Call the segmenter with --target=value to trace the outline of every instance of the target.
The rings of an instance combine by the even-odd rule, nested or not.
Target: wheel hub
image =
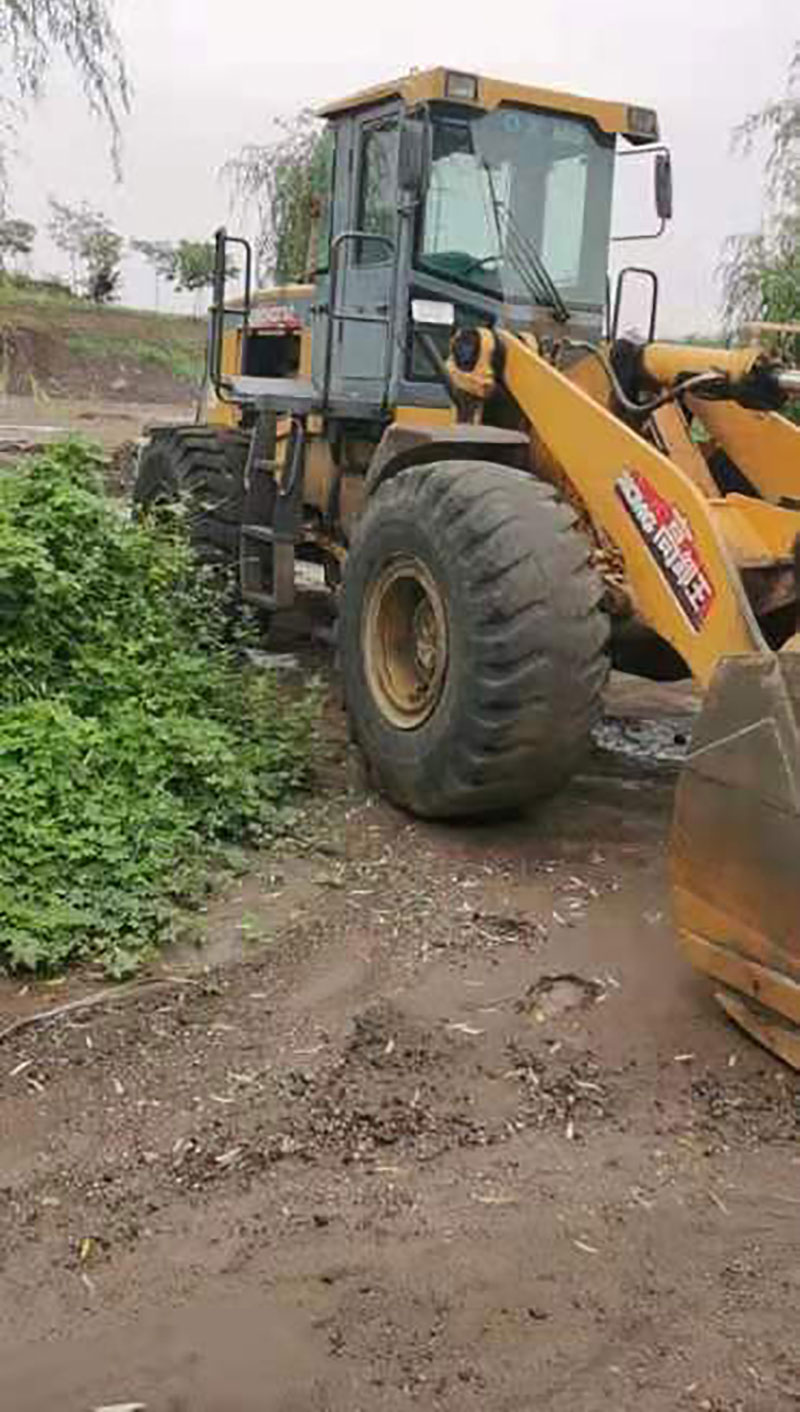
[[[448,656],[447,618],[440,588],[425,564],[414,556],[401,555],[386,564],[370,587],[365,610],[362,644],[366,676],[373,696],[383,715],[397,728],[409,730],[418,728],[430,717],[441,695],[445,679]]]

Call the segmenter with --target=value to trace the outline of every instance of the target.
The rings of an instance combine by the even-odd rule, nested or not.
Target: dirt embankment
[[[39,403],[57,400],[121,403],[178,404],[190,400],[202,375],[206,334],[205,320],[112,308],[98,308],[62,300],[3,303],[0,295],[0,396],[32,398]]]

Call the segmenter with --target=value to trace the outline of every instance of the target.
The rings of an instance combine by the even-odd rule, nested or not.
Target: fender
[[[520,431],[467,423],[458,423],[448,427],[434,427],[410,424],[390,425],[383,434],[370,463],[366,479],[366,492],[369,497],[383,484],[408,467],[429,463],[433,464],[446,460],[469,460],[492,461],[521,470],[530,470],[530,442],[527,434]]]

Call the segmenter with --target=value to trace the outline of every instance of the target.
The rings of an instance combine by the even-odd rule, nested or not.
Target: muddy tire
[[[244,499],[244,474],[249,438],[240,432],[194,427],[156,429],[141,454],[133,495],[134,505],[146,510],[159,504],[181,502],[185,505],[190,539],[201,562],[237,569],[240,532]]]
[[[549,486],[524,473],[480,462],[450,462],[404,471],[377,491],[362,518],[346,561],[339,638],[345,699],[353,732],[366,757],[374,782],[396,803],[425,817],[478,816],[516,808],[558,789],[578,766],[598,715],[608,667],[606,615],[600,610],[601,583],[589,564],[589,546],[576,527],[576,516]]]

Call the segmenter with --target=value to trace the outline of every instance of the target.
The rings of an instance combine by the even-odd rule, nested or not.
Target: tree
[[[163,278],[170,282],[175,278],[177,255],[176,248],[172,243],[163,241],[154,241],[136,238],[131,240],[131,248],[142,256],[150,264],[158,278]]]
[[[193,292],[195,296],[194,307],[195,314],[199,314],[200,295],[202,290],[213,285],[215,261],[215,248],[213,243],[182,239],[176,248],[175,255],[175,274],[174,283],[176,290]],[[230,277],[235,272],[229,264],[227,272]]]
[[[195,292],[212,285],[214,276],[215,248],[214,243],[182,239],[175,250],[176,263],[175,284],[176,289]]]
[[[309,111],[302,111],[293,118],[276,120],[276,137],[264,144],[247,144],[223,166],[223,175],[231,184],[235,201],[244,207],[254,207],[257,221],[256,263],[259,282],[274,280],[280,283],[303,279],[308,271],[312,231],[315,221],[321,226],[327,209],[332,163],[332,138]]]
[[[36,232],[36,227],[32,223],[16,218],[5,218],[0,221],[0,271],[5,271],[6,261],[9,256],[15,257],[26,256],[30,254],[32,250]]]
[[[77,292],[82,285],[84,292],[97,303],[108,302],[114,296],[120,277],[120,266],[124,242],[105,216],[85,202],[73,207],[49,197],[51,213],[48,229],[54,243],[70,260],[73,287]]]
[[[0,104],[5,108],[6,126],[13,125],[15,99],[25,102],[41,96],[50,64],[56,55],[64,56],[78,76],[91,111],[104,118],[111,129],[113,161],[118,170],[121,113],[129,107],[130,91],[120,42],[110,16],[107,0],[0,0],[0,49],[5,51],[4,86],[0,83]]]
[[[213,285],[215,260],[215,247],[213,242],[182,239],[176,244],[170,242],[136,239],[131,242],[132,248],[142,255],[152,267],[156,276],[156,289],[158,289],[158,279],[162,278],[173,285],[178,292],[187,291],[199,296],[201,290]],[[234,278],[239,272],[230,260],[226,268],[227,278]]]
[[[139,238],[131,239],[131,248],[143,257],[153,270],[155,278],[155,306],[159,307],[159,281],[163,279],[171,283],[174,279],[177,259],[175,247],[172,243],[164,241],[155,241]]]
[[[761,139],[767,143],[766,178],[766,202],[760,231],[731,237],[724,246],[721,264],[725,322],[732,331],[743,322],[765,321],[784,322],[800,320],[800,42],[796,44],[785,95],[747,117],[734,133],[734,148],[748,154]]]

